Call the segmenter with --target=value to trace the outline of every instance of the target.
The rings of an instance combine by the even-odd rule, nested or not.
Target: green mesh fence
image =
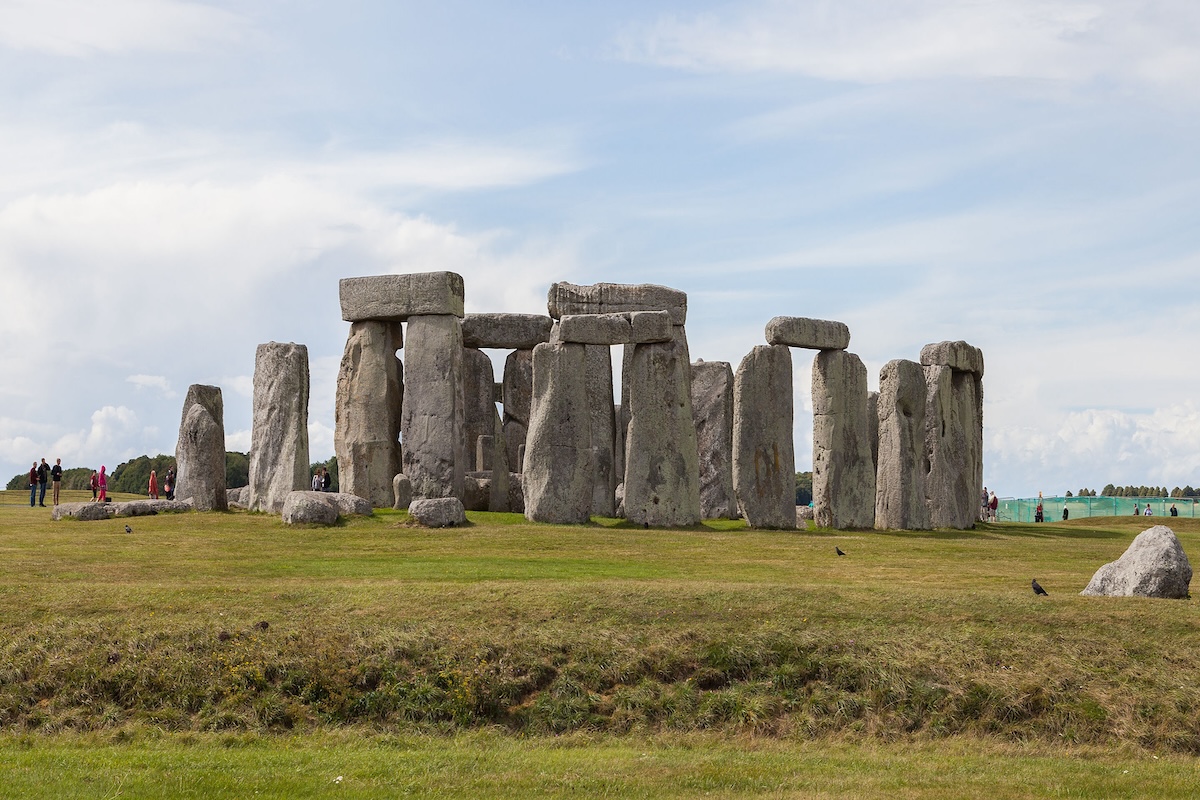
[[[1200,516],[1197,506],[1200,502],[1199,498],[1137,497],[1045,497],[1042,501],[1045,522],[1063,520],[1063,509],[1067,509],[1070,519],[1104,516],[1132,516],[1136,505],[1138,514],[1143,516],[1148,503],[1154,519],[1170,518],[1170,510],[1173,504],[1179,517],[1193,517]],[[1038,498],[1010,498],[998,500],[998,521],[1021,522],[1035,522]]]

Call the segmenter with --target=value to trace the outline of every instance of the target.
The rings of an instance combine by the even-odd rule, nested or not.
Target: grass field
[[[159,795],[360,796],[642,796],[1191,797],[1200,783],[1200,617],[1197,602],[1078,597],[1096,567],[1119,556],[1147,521],[1120,517],[1035,525],[999,524],[968,532],[756,532],[728,523],[682,531],[635,530],[607,520],[585,527],[534,526],[515,515],[471,514],[471,526],[438,532],[412,527],[400,511],[329,528],[288,529],[275,517],[248,513],[167,515],[113,522],[51,522],[46,509],[29,509],[27,493],[0,491],[0,797],[26,796],[43,784],[53,796]],[[1200,551],[1200,520],[1170,520],[1190,555]],[[1037,599],[1028,584],[1035,576],[1051,596]]]

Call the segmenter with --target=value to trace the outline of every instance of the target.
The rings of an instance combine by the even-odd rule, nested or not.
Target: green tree
[[[248,454],[234,451],[226,451],[226,488],[237,488],[248,486]]]
[[[807,505],[812,502],[813,497],[812,492],[812,472],[797,472],[795,475],[795,501],[796,505]]]
[[[148,490],[149,473],[152,469],[157,473],[160,487],[168,469],[175,466],[174,456],[159,454],[153,457],[143,455],[117,466],[109,479],[109,491],[145,495]]]

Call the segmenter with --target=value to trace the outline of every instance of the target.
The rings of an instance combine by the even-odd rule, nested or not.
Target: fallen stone
[[[693,417],[696,430],[700,476],[700,497],[702,518],[738,518],[733,479],[734,377],[730,363],[697,361],[692,363],[691,392]]]
[[[196,384],[189,387],[184,403],[176,450],[177,477],[175,496],[183,501],[192,497],[197,511],[227,510],[225,474],[225,440],[222,393],[219,387]]]
[[[924,530],[931,528],[928,507],[926,503],[924,457],[925,435],[926,386],[924,370],[915,362],[899,359],[888,362],[881,371],[877,414],[878,440],[878,467],[876,473],[875,527],[879,529]]]
[[[848,348],[850,340],[850,333],[847,325],[840,322],[797,317],[777,316],[768,322],[765,329],[767,343],[771,345],[785,345],[799,348],[821,350],[844,350]]]
[[[426,527],[437,528],[452,527],[466,523],[465,511],[462,503],[456,497],[446,497],[442,498],[427,498],[414,500],[409,508],[410,517]]]
[[[732,439],[732,473],[736,500],[741,514],[752,528],[795,529],[795,481],[793,431],[793,389],[791,352],[785,345],[758,345],[741,362],[734,378],[734,423]]]
[[[582,344],[540,344],[533,352],[533,402],[523,470],[524,512],[528,520],[561,524],[580,524],[588,521],[592,505],[595,468],[590,436],[590,416],[586,385],[586,349]]]
[[[401,470],[411,481],[414,498],[461,497],[463,493],[463,477],[470,462],[465,429],[463,354],[460,321],[455,316],[413,316],[408,319],[405,373],[405,396],[402,416],[403,466]]]
[[[281,513],[282,521],[286,524],[301,524],[332,525],[337,522],[339,514],[337,506],[328,499],[328,493],[308,491],[293,491],[287,495]]]
[[[796,506],[796,515],[797,527],[800,528],[806,527],[804,523],[810,520],[814,519],[814,509],[808,505]]]
[[[391,481],[394,475],[401,471],[401,449],[399,440],[404,397],[403,366],[396,353],[403,345],[403,332],[399,323],[380,321],[360,321],[351,325],[338,373],[335,409],[335,452],[338,459],[339,485],[341,491],[365,498],[378,507],[390,507],[393,501]]]
[[[816,524],[820,527],[839,529],[861,529],[874,527],[876,483],[869,438],[871,427],[867,418],[867,380],[865,367],[857,355],[841,350],[823,350],[818,353],[813,364],[812,395],[814,414],[813,443],[813,492]]]
[[[308,351],[303,344],[271,342],[257,345],[253,387],[252,435],[248,469],[249,481],[248,499],[240,504],[252,510],[279,513],[288,492],[307,488],[309,481],[308,403],[310,385]]]
[[[226,493],[227,503],[229,507],[248,508],[250,488],[247,486],[235,488],[227,488]]]
[[[514,350],[531,350],[538,344],[548,342],[553,321],[550,317],[539,315],[496,313],[467,314],[463,319],[462,326],[464,346],[470,348],[488,348]]]
[[[64,503],[52,507],[51,517],[55,521],[69,517],[84,521],[94,521],[108,519],[110,515],[110,504],[94,502],[80,502],[76,503]]]
[[[636,285],[603,283],[586,286],[560,282],[549,287],[548,307],[551,318],[560,319],[566,315],[645,311],[669,311],[673,325],[686,324],[687,297],[685,292],[662,286],[646,284]]]
[[[411,484],[406,476],[402,473],[398,473],[393,479],[394,509],[407,509],[412,501],[412,493]]]
[[[193,510],[193,505],[185,501],[158,499],[160,500],[148,499],[114,503],[110,506],[112,516],[121,517],[143,516],[154,515],[161,513],[179,513]]]
[[[342,492],[335,493],[321,493],[326,500],[333,505],[341,516],[371,516],[373,512],[372,503],[364,498]]]
[[[1140,533],[1120,558],[1103,566],[1097,571],[1081,594],[1085,596],[1136,596],[1173,599],[1186,599],[1189,595],[1189,586],[1193,572],[1189,561],[1175,533],[1169,527],[1157,525]]]
[[[464,475],[464,496],[462,502],[465,509],[473,511],[487,511],[489,506],[491,491],[491,472],[469,472]]]
[[[343,319],[350,322],[359,322],[368,320],[402,322],[413,316],[428,315],[452,315],[460,318],[464,316],[464,283],[462,277],[452,272],[418,273],[344,278],[339,281],[340,299]]]
[[[920,355],[920,363],[925,366],[946,366],[958,371],[968,372],[982,378],[984,372],[984,359],[982,351],[964,341],[943,341],[943,342],[928,344],[922,348]]]

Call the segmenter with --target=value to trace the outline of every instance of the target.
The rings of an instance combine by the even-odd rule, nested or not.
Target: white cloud
[[[310,421],[308,426],[310,462],[323,461],[327,460],[334,455],[334,429],[321,421]]]
[[[140,51],[168,52],[195,51],[220,43],[238,40],[246,35],[250,26],[244,17],[209,5],[177,0],[0,0],[0,45],[20,51],[30,51],[75,58]]]
[[[227,451],[248,453],[250,449],[252,440],[252,432],[249,430],[240,430],[231,432],[227,431],[225,438],[225,446]]]
[[[164,397],[171,398],[176,397],[177,393],[173,390],[168,379],[163,376],[153,375],[135,374],[127,377],[126,381],[134,385],[139,389],[153,388],[159,390]]]
[[[967,3],[950,0],[897,0],[882,4],[873,0],[767,0],[717,13],[665,16],[652,23],[629,27],[615,44],[622,58],[689,70],[792,73],[830,80],[869,83],[945,77],[984,78],[1023,78],[1083,82],[1103,77],[1188,88],[1200,64],[1200,8],[1187,0],[983,0]]]

